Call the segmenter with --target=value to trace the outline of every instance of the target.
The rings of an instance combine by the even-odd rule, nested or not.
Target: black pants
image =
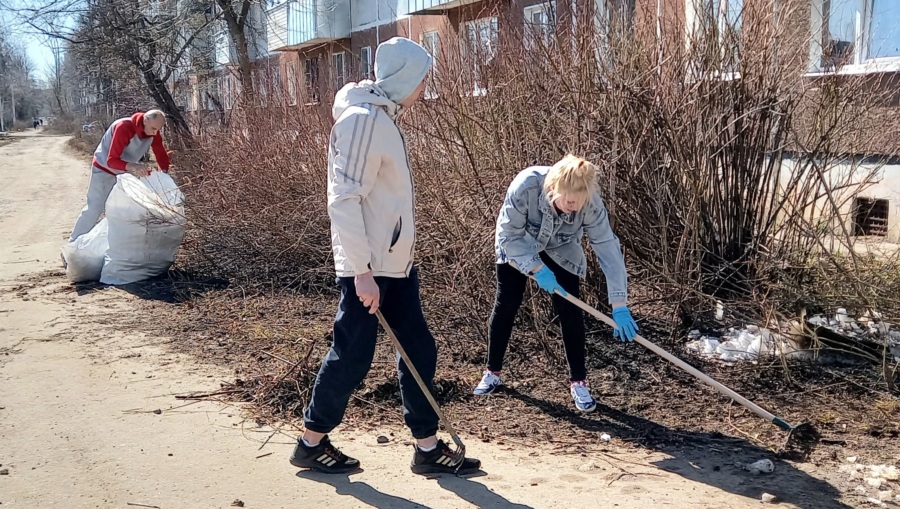
[[[507,263],[496,264],[497,284],[496,297],[489,328],[488,357],[488,369],[492,371],[500,371],[512,331],[515,317],[521,305],[528,277]],[[571,381],[581,381],[586,379],[585,354],[585,333],[583,313],[579,308],[557,295],[552,295],[552,303],[560,322]],[[541,253],[541,260],[555,275],[559,283],[567,292],[576,297],[580,296],[580,282],[578,276],[567,271],[554,262],[545,253]]]
[[[328,434],[342,421],[350,396],[368,373],[374,356],[377,336],[378,320],[360,301],[356,294],[354,277],[337,278],[342,292],[333,331],[333,343],[326,356],[316,378],[309,404],[304,415],[304,426],[309,430]],[[381,296],[381,311],[422,378],[433,392],[432,384],[437,360],[437,346],[424,318],[421,306],[417,270],[413,268],[408,278],[375,277]],[[438,417],[405,364],[398,356],[399,381],[405,421],[415,438],[425,438],[435,435],[438,429]]]

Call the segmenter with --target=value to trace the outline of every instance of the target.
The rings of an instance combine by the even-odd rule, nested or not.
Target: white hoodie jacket
[[[349,277],[372,271],[375,276],[407,277],[412,267],[415,241],[414,210],[414,183],[407,156],[405,138],[396,123],[401,107],[387,98],[384,92],[373,82],[367,80],[359,83],[348,83],[336,95],[332,113],[335,120],[330,136],[328,159],[328,210],[331,221],[332,245],[336,271],[339,277]]]

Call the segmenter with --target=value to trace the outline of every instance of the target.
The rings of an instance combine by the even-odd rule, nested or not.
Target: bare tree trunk
[[[189,140],[192,138],[189,125],[185,119],[175,100],[172,96],[165,82],[151,69],[144,67],[142,73],[144,81],[151,96],[173,124],[176,130],[180,135]]]
[[[252,74],[252,66],[246,34],[247,22],[252,3],[250,0],[241,0],[240,5],[240,12],[236,12],[234,3],[229,0],[215,0],[222,10],[222,15],[225,20],[231,38],[237,52],[242,90],[245,97],[252,97],[254,93]]]

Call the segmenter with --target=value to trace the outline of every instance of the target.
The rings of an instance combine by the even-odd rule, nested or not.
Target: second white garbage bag
[[[128,284],[149,279],[165,272],[172,264],[183,239],[185,230],[184,202],[183,195],[172,178],[166,173],[155,171],[148,177],[139,179],[129,174],[120,175],[106,203],[106,215],[108,222],[108,236],[109,244],[100,280],[103,284],[118,285]]]
[[[88,233],[80,236],[75,240],[68,243],[61,249],[66,265],[67,278],[74,283],[96,282],[100,279],[103,266],[105,262],[105,255],[108,249],[108,221],[104,218]]]

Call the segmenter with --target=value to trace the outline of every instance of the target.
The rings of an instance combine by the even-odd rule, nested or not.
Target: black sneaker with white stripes
[[[415,451],[411,466],[412,472],[418,474],[455,473],[462,475],[474,473],[479,470],[481,464],[480,460],[471,458],[463,458],[459,466],[460,461],[454,459],[454,452],[443,440],[439,440],[437,446],[434,450],[426,452],[421,451],[417,446],[414,446]]]
[[[295,467],[312,469],[320,472],[332,474],[353,472],[361,467],[359,461],[344,454],[332,444],[327,435],[322,438],[319,444],[313,447],[306,446],[300,438],[290,459],[290,463]]]

